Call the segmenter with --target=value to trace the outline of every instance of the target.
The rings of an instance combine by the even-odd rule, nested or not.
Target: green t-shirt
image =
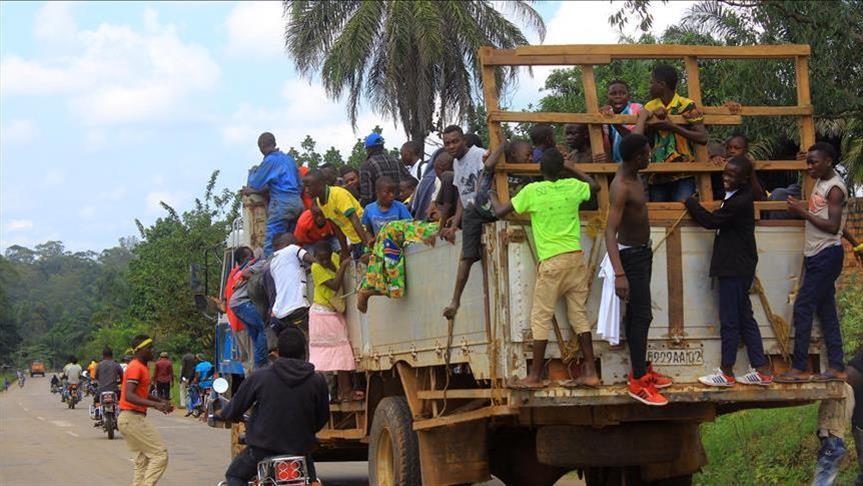
[[[571,178],[554,181],[546,181],[531,183],[526,186],[511,200],[514,210],[519,213],[530,213],[532,230],[540,262],[560,254],[581,250],[579,206],[590,198],[589,184],[580,180]]]

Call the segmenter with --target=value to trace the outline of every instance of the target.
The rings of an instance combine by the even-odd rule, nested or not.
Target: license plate
[[[704,360],[703,349],[662,349],[658,350],[647,350],[647,360],[656,365],[663,366],[695,366],[704,364]]]

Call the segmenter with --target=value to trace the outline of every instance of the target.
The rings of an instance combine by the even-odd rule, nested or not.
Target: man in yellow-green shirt
[[[338,226],[350,242],[353,259],[359,259],[363,252],[363,245],[372,246],[374,240],[373,236],[369,235],[361,224],[361,219],[363,212],[362,207],[354,196],[347,190],[340,187],[326,185],[319,171],[311,171],[304,177],[303,182],[310,197],[314,199],[316,204],[321,210],[326,218],[330,220]]]
[[[530,214],[532,231],[539,259],[530,321],[533,337],[533,359],[528,376],[524,379],[511,382],[508,386],[518,389],[543,388],[542,373],[549,333],[556,303],[559,297],[565,297],[568,320],[578,338],[584,357],[581,371],[577,379],[566,382],[563,386],[597,386],[600,382],[596,371],[591,336],[591,326],[588,320],[585,307],[590,276],[581,249],[579,207],[600,189],[597,183],[573,164],[567,164],[566,168],[575,173],[576,178],[562,178],[565,163],[560,152],[554,146],[544,151],[540,159],[540,168],[545,181],[527,184],[507,205],[500,204],[494,193],[490,193],[492,206],[500,219],[511,212]]]

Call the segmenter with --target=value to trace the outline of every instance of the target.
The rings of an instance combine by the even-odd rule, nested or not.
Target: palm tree
[[[284,0],[286,49],[301,74],[309,78],[319,75],[329,96],[336,99],[347,93],[349,117],[355,127],[360,100],[366,100],[377,113],[400,120],[408,138],[422,142],[435,126],[434,117],[438,114],[438,126],[453,119],[464,119],[475,107],[475,95],[481,79],[477,56],[478,49],[483,46],[510,48],[529,43],[522,31],[488,1],[382,0],[351,1],[345,0]],[[545,23],[528,1],[497,2],[516,18],[534,30],[542,41],[545,35]],[[516,77],[517,68],[503,68],[498,73],[499,86],[503,88]]]

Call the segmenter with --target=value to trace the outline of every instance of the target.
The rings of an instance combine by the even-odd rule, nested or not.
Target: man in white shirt
[[[428,162],[423,160],[423,147],[421,143],[417,141],[408,141],[403,144],[401,148],[401,159],[403,163],[407,168],[412,177],[418,181],[420,181],[423,175],[426,173]]]
[[[441,232],[442,236],[450,242],[454,241],[455,233],[460,225],[463,212],[466,207],[474,202],[480,174],[483,168],[483,158],[485,150],[476,146],[468,148],[463,130],[458,126],[452,125],[445,128],[442,135],[445,150],[453,159],[454,184],[457,188],[459,196],[457,202],[456,211],[450,225]]]
[[[309,303],[307,297],[307,281],[305,265],[309,265],[314,262],[313,256],[297,245],[292,233],[281,233],[274,238],[274,245],[275,251],[269,263],[269,271],[275,284],[276,294],[272,309],[272,315],[277,321],[270,320],[270,326],[277,336],[286,327],[293,325],[299,327],[304,333],[308,346],[308,319]]]
[[[66,377],[69,384],[79,385],[80,379],[82,372],[82,367],[78,363],[78,359],[74,357],[69,358],[71,362],[64,366],[63,373]]]

